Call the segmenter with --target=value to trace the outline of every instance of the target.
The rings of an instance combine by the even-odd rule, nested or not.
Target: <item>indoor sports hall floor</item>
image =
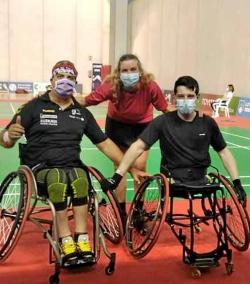
[[[217,119],[217,120],[230,150],[234,156],[237,162],[241,179],[246,190],[250,195],[250,170],[249,166],[250,154],[250,119],[242,119],[235,117],[231,117],[228,119],[221,117]],[[113,173],[113,167],[111,162],[89,141],[87,137],[83,137],[81,157],[84,163],[98,168],[106,177]],[[0,100],[0,130],[6,125],[20,105],[24,102],[24,98],[15,97],[11,100],[3,96]],[[5,149],[1,147],[0,152],[1,161],[0,168],[0,182],[7,173],[17,168],[19,162],[18,157],[18,147],[11,149]],[[160,154],[158,142],[151,148],[148,163],[147,169],[149,173],[157,173],[159,170]],[[101,127],[104,127],[106,112],[106,105],[100,105],[89,108]],[[222,165],[216,153],[211,148],[210,152],[212,159],[212,165],[220,169],[223,174],[227,175],[223,169]],[[128,192],[133,191],[130,175],[128,177]]]
[[[160,235],[159,239],[149,255],[142,259],[136,261],[127,251],[124,242],[118,246],[108,243],[109,249],[117,254],[116,270],[112,276],[106,276],[104,270],[108,262],[103,253],[97,265],[80,271],[72,271],[62,270],[60,278],[60,284],[72,283],[105,284],[117,283],[122,284],[149,284],[154,283],[161,284],[172,283],[170,284],[209,283],[218,284],[249,283],[250,275],[249,265],[250,261],[250,251],[241,253],[233,249],[234,273],[230,276],[225,274],[224,260],[221,260],[221,265],[204,273],[199,281],[191,278],[189,267],[182,262],[182,250],[181,246],[168,227],[164,225]],[[54,266],[48,262],[48,242],[43,237],[41,232],[31,223],[27,222],[19,242],[6,262],[0,264],[0,284],[21,284],[28,283],[41,284],[48,283],[48,278],[53,272]],[[222,117],[217,119],[225,139],[237,162],[241,179],[249,196],[250,193],[250,170],[249,166],[250,156],[250,120],[233,117],[229,119]],[[106,176],[110,176],[113,172],[112,163],[90,143],[88,139],[84,138],[82,144],[82,157],[84,162],[97,168]],[[19,163],[17,147],[6,149],[0,147],[0,183],[10,171],[17,169]],[[3,96],[0,100],[0,130],[4,127],[17,109],[19,105],[23,103],[23,98],[7,99]],[[160,155],[158,143],[151,148],[148,163],[148,173],[156,173],[159,169],[159,159]],[[102,105],[89,108],[103,128],[107,106]],[[219,168],[223,174],[227,175],[224,171],[220,161],[211,148],[212,165]],[[128,175],[128,199],[131,199],[133,192],[131,179]],[[204,234],[200,234],[205,247],[210,239]]]

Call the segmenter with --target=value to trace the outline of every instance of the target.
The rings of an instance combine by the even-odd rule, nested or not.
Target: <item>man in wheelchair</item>
[[[113,177],[102,181],[102,187],[115,189],[119,183],[123,175],[136,158],[144,151],[149,149],[158,139],[160,143],[161,155],[161,172],[171,179],[171,183],[181,182],[196,185],[206,184],[208,181],[206,176],[207,170],[211,163],[209,152],[210,144],[218,154],[225,168],[229,174],[233,182],[235,192],[242,205],[246,208],[247,197],[239,178],[236,163],[229,149],[215,120],[208,115],[202,114],[195,110],[197,101],[199,94],[199,86],[197,81],[193,78],[189,76],[182,76],[175,82],[174,91],[174,96],[176,107],[175,111],[166,113],[155,118],[139,137],[137,141],[132,144],[124,156]],[[135,177],[139,183],[142,175]]]
[[[78,104],[72,95],[74,90],[78,73],[73,63],[67,60],[56,63],[52,70],[52,75],[51,80],[52,90],[48,90],[45,94],[28,102],[19,109],[11,121],[0,134],[0,145],[6,148],[13,147],[19,138],[25,135],[27,143],[21,147],[21,163],[26,165],[32,168],[39,164],[45,165],[41,168],[39,168],[34,172],[39,188],[46,188],[43,194],[47,194],[54,205],[56,212],[56,219],[58,226],[58,232],[61,249],[63,256],[63,262],[75,262],[80,258],[85,260],[85,262],[91,262],[93,257],[92,249],[89,240],[87,225],[87,209],[88,190],[89,184],[86,172],[82,166],[80,158],[80,143],[84,134],[96,145],[98,149],[114,162],[118,164],[122,157],[122,153],[119,149],[102,131],[91,113],[86,109]],[[67,190],[71,191],[71,196],[75,225],[74,235],[72,234],[68,223],[67,210]]]

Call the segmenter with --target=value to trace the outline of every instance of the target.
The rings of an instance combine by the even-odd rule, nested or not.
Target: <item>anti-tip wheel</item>
[[[105,268],[105,271],[106,275],[112,275],[114,272],[114,267],[111,267],[109,266]]]
[[[197,279],[201,277],[201,272],[198,268],[194,267],[191,269],[191,274],[192,278]]]

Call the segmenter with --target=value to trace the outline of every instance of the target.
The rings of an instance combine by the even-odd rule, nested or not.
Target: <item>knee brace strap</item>
[[[71,186],[73,190],[73,195],[74,199],[84,198],[88,196],[88,181],[86,176],[82,176],[74,180],[71,184]]]
[[[53,183],[48,186],[48,191],[49,199],[50,199],[52,203],[56,204],[57,203],[64,203],[66,200],[66,195],[67,185],[63,183]]]

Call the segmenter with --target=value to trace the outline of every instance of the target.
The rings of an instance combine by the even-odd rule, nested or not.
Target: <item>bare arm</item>
[[[238,173],[237,166],[235,160],[230,151],[227,147],[218,153],[223,164],[225,168],[229,174],[232,180],[238,179]]]
[[[134,179],[137,183],[140,183],[140,178],[142,178],[146,176],[148,176],[145,172],[135,169],[137,168],[132,168],[129,167],[131,166],[136,159],[144,152],[146,148],[146,144],[140,139],[139,139],[133,143],[126,152],[119,166],[116,171],[112,177],[107,179],[103,179],[101,182],[101,186],[104,191],[110,190],[114,190],[118,185],[121,181],[123,176],[126,172],[130,168],[130,172]]]
[[[122,151],[119,148],[111,139],[107,138],[106,140],[98,144],[96,144],[97,148],[102,152],[117,165],[119,164],[122,159],[123,155]]]
[[[87,104],[85,98],[85,97],[77,95],[77,96],[74,97],[81,106],[87,106]]]
[[[122,175],[124,175],[136,159],[144,152],[146,148],[146,144],[140,139],[137,139],[129,148],[126,152],[116,172],[118,172]]]

